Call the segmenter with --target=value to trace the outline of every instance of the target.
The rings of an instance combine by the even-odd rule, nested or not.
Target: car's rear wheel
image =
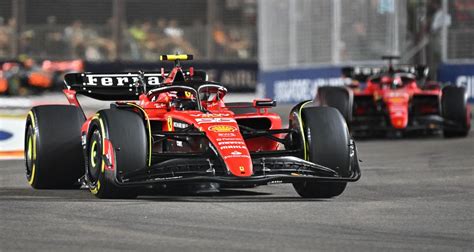
[[[303,144],[306,146],[305,159],[317,164],[323,165],[336,171],[340,176],[347,177],[351,172],[350,141],[350,137],[346,123],[343,117],[335,108],[327,107],[309,107],[301,109],[302,126],[305,140]],[[307,198],[330,198],[340,195],[346,189],[346,182],[317,182],[308,180],[300,183],[294,183],[294,188],[300,196]]]
[[[99,198],[133,198],[137,196],[135,188],[121,187],[117,184],[117,174],[123,174],[134,170],[146,168],[147,150],[147,142],[148,142],[143,120],[139,115],[133,112],[116,109],[108,109],[106,110],[101,110],[91,121],[87,138],[88,140],[86,149],[87,163],[86,167],[87,181],[90,191]],[[107,157],[105,152],[108,148],[103,147],[110,142],[113,154]],[[105,160],[109,158],[114,160]],[[108,166],[113,163],[112,167]]]
[[[470,129],[471,119],[471,115],[470,108],[467,101],[467,96],[466,92],[465,87],[451,86],[445,86],[442,91],[442,99],[441,103],[442,109],[442,115],[444,119],[453,122],[457,124],[457,127],[446,127],[443,131],[443,135],[446,137],[463,137],[468,135]]]
[[[81,144],[81,127],[85,120],[81,111],[76,106],[62,105],[48,105],[46,106],[39,106],[32,108],[27,117],[25,133],[25,145],[26,177],[28,182],[33,188],[40,189],[73,189],[81,186],[78,180],[84,173],[84,161]]]

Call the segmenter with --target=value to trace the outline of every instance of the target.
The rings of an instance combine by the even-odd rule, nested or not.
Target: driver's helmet
[[[177,98],[186,99],[194,99],[194,95],[191,92],[187,91],[178,91],[176,92],[176,96]]]
[[[196,98],[191,92],[187,91],[177,91],[175,96],[173,96],[172,102],[174,106],[177,110],[197,110],[198,106]]]
[[[403,84],[402,79],[399,77],[395,77],[392,82],[392,87],[394,88],[401,87]]]
[[[391,85],[392,83],[392,78],[388,76],[383,76],[380,81],[381,84],[384,85]]]

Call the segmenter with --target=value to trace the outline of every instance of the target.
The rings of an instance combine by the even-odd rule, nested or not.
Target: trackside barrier
[[[462,86],[466,86],[468,94],[469,100],[472,103],[474,103],[474,63],[470,64],[443,64],[439,67],[438,72],[438,79],[442,82],[449,82],[456,85]]]
[[[259,82],[264,88],[264,92],[266,97],[275,99],[279,103],[296,103],[305,100],[313,99],[315,97],[318,86],[328,86],[326,85],[337,86],[344,85],[344,80],[341,76],[341,67],[324,67],[322,68],[318,68],[291,70],[267,71],[261,71],[259,77]]]
[[[20,114],[16,115],[10,114],[0,114],[0,159],[23,158],[24,132],[24,128],[26,115],[22,115]]]

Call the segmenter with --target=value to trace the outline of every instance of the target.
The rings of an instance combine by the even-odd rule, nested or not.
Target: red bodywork
[[[239,130],[239,123],[243,124],[250,119],[259,121],[265,129],[281,129],[282,125],[281,118],[277,114],[268,112],[267,108],[259,107],[254,103],[255,113],[235,114],[224,102],[225,92],[217,93],[214,99],[201,101],[201,105],[207,113],[199,110],[180,110],[171,103],[177,98],[174,92],[154,92],[152,88],[148,93],[139,95],[139,101],[129,102],[115,102],[119,105],[133,106],[137,113],[144,112],[152,125],[161,125],[161,130],[167,132],[177,131],[185,125],[192,125],[201,132],[204,132],[208,139],[216,149],[226,166],[229,174],[239,177],[249,177],[253,175],[252,159],[250,155],[250,151],[274,151],[278,149],[278,143],[263,136],[245,140]],[[165,77],[162,83],[170,86],[179,79],[191,77],[194,71],[184,72],[180,66],[176,66],[168,73],[160,72]],[[202,143],[197,143],[180,149],[179,144],[184,144],[177,141],[173,145],[176,152],[197,152],[202,151]],[[64,92],[70,104],[75,106],[79,106],[76,96],[76,91],[65,88]],[[87,119],[82,128],[82,136],[87,134],[92,117]],[[108,145],[106,155],[113,155],[113,148]],[[161,145],[153,145],[151,150],[159,152]],[[112,164],[108,169],[113,169],[113,158]],[[282,134],[275,134],[277,138]]]
[[[354,103],[353,117],[357,121],[359,117],[370,116],[377,114],[383,114],[389,123],[388,127],[399,130],[405,129],[409,126],[410,120],[412,115],[440,115],[440,109],[439,105],[442,93],[440,87],[437,83],[427,84],[424,88],[420,88],[414,75],[405,73],[396,73],[392,74],[385,74],[368,78],[364,89],[360,89],[357,85],[353,85]],[[415,100],[420,102],[413,103]]]

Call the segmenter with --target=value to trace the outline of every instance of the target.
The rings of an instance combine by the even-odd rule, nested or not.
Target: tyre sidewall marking
[[[31,186],[34,183],[36,174],[36,128],[36,124],[34,115],[32,111],[31,110],[28,114],[28,116],[30,119],[33,133],[32,131],[33,136],[29,136],[28,142],[29,141],[31,137],[32,140],[32,146],[31,173],[29,177],[29,179],[27,175],[28,182]]]
[[[301,133],[303,140],[304,159],[304,160],[308,160],[308,150],[306,138],[305,134],[303,121],[302,118],[302,110],[306,104],[310,103],[312,101],[308,101],[304,103],[303,103],[299,109],[298,114],[298,120],[300,127]]]
[[[99,193],[101,186],[100,180],[105,177],[105,162],[101,157],[101,166],[99,176],[98,175],[97,181],[91,181],[88,186],[91,193],[95,195],[95,194]],[[102,119],[99,114],[97,114],[92,118],[92,122],[91,124],[92,126],[94,121],[99,121],[95,123],[98,127],[100,132],[100,138],[102,142],[102,156],[105,152],[105,145],[103,144],[105,139],[105,128]],[[92,133],[89,137],[89,141],[90,140]],[[88,173],[90,172],[88,167]],[[92,150],[92,146],[91,144],[91,148]],[[90,177],[88,180],[90,181]]]

